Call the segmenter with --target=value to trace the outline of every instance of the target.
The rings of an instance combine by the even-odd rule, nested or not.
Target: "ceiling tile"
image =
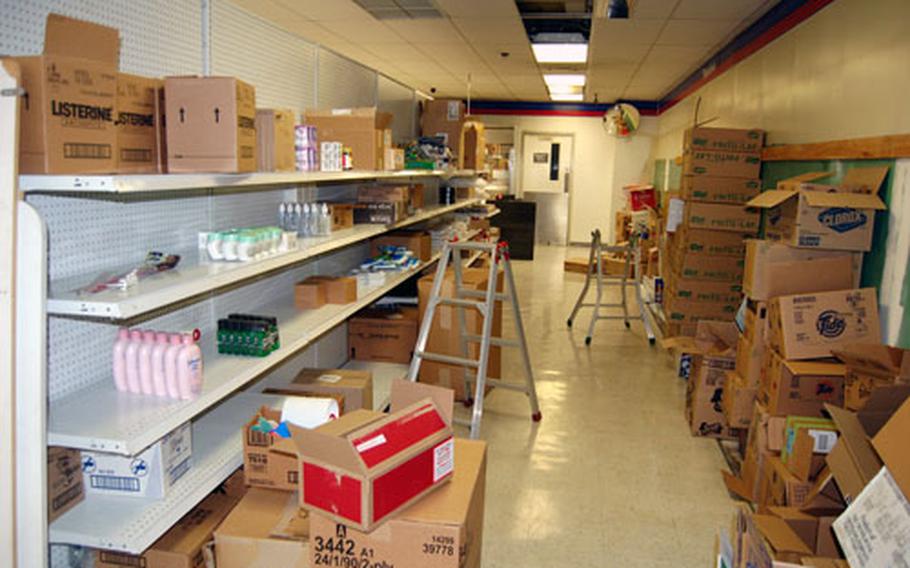
[[[360,43],[396,43],[408,40],[401,36],[392,29],[381,22],[377,20],[348,19],[335,21],[325,21],[321,22],[326,28],[349,41]]]
[[[672,66],[678,69],[682,72],[695,65],[708,56],[710,52],[710,48],[706,46],[664,46],[656,45],[644,60],[642,64],[642,68],[646,68],[649,66]]]
[[[656,42],[659,45],[710,46],[714,46],[718,44],[733,32],[739,26],[740,20],[709,20],[675,19],[668,21],[666,26]]]
[[[630,19],[626,20],[610,19],[596,19],[592,27],[591,44],[595,52],[602,48],[624,49],[631,45],[649,45],[656,41],[665,23],[663,20],[644,20]]]
[[[432,20],[424,19],[410,19],[408,20],[386,20],[386,24],[398,34],[412,43],[421,44],[458,43],[464,40],[449,20],[443,19]]]
[[[765,4],[769,4],[768,0],[680,0],[671,17],[675,19],[712,19],[729,20],[736,19],[741,21],[749,17]]]
[[[466,38],[473,43],[493,44],[497,43],[516,44],[527,43],[526,30],[517,15],[512,18],[453,18],[452,21]]]
[[[350,0],[334,0],[330,1],[318,0],[274,0],[311,20],[322,21],[354,19],[361,19],[374,20],[373,16],[358,6]]]
[[[513,0],[435,0],[435,2],[441,9],[452,17],[456,17],[475,18],[479,15],[492,18],[510,18],[508,17],[520,18],[519,13]]]
[[[631,10],[631,19],[665,19],[669,17],[679,0],[635,0],[632,5]]]

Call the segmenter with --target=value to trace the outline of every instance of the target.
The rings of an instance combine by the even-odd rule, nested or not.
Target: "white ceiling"
[[[440,19],[376,19],[351,0],[231,0],[242,7],[279,26],[370,67],[413,88],[428,92],[435,88],[436,96],[465,97],[468,79],[471,75],[471,95],[476,98],[514,100],[548,100],[548,95],[514,0],[432,0],[444,17]],[[586,99],[608,102],[618,99],[657,100],[778,0],[633,0],[630,20],[593,19],[591,32]]]

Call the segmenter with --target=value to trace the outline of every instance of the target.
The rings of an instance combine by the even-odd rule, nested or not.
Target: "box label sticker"
[[[362,453],[371,449],[379,446],[386,443],[387,441],[386,437],[382,433],[380,435],[365,441],[356,446],[356,450],[360,453]]]
[[[342,380],[342,377],[339,375],[327,374],[323,374],[316,379],[320,382],[332,384],[336,383]]]
[[[453,472],[454,468],[454,439],[450,439],[436,447],[434,450],[434,483]]]
[[[826,430],[817,430],[809,429],[808,434],[814,439],[813,448],[813,453],[824,454],[830,453],[838,437],[836,431]]]
[[[449,101],[447,104],[447,120],[451,122],[457,122],[460,118],[460,101]]]

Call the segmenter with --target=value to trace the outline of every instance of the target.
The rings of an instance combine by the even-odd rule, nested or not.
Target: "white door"
[[[573,154],[573,137],[569,135],[534,133],[525,133],[522,138],[521,179],[521,187],[524,198],[537,202],[537,224],[535,232],[535,241],[545,244],[563,245],[567,244],[569,217],[569,201],[571,189],[571,177]]]

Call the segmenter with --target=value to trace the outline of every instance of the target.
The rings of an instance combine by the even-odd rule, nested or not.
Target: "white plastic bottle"
[[[291,230],[295,231],[298,235],[302,234],[302,226],[301,226],[303,219],[303,209],[300,203],[296,203],[294,209],[294,224]]]
[[[329,235],[331,232],[331,215],[327,203],[322,203],[321,209],[320,222],[320,234],[325,235]]]
[[[279,225],[282,230],[287,230],[287,220],[286,205],[283,201],[279,206],[279,212],[278,217]]]
[[[178,384],[177,360],[179,352],[182,348],[182,338],[180,334],[171,334],[169,338],[169,344],[165,352],[164,359],[165,377],[166,391],[169,398],[180,399],[180,390]]]
[[[127,381],[126,350],[130,342],[130,334],[128,328],[120,328],[118,331],[118,337],[113,346],[113,375],[115,386],[118,391],[124,392],[129,390]]]
[[[201,392],[203,367],[201,350],[195,342],[191,334],[187,334],[182,336],[182,347],[179,352],[176,364],[179,390],[181,399],[188,400],[193,398]]]
[[[309,203],[304,203],[302,206],[302,213],[300,225],[300,229],[298,233],[299,236],[308,237],[314,236],[311,230],[311,208]]]
[[[141,388],[139,368],[139,350],[142,344],[142,334],[141,330],[132,330],[130,333],[129,342],[125,350],[127,387],[129,392],[138,394],[141,393]]]
[[[165,365],[165,353],[168,346],[168,334],[159,331],[156,335],[156,341],[151,353],[152,363],[152,379],[154,392],[155,396],[164,397],[168,396],[166,384]]]
[[[143,331],[142,343],[139,348],[138,354],[139,360],[139,367],[140,385],[142,394],[150,395],[154,393],[152,378],[151,352],[155,344],[155,332],[150,330]]]

